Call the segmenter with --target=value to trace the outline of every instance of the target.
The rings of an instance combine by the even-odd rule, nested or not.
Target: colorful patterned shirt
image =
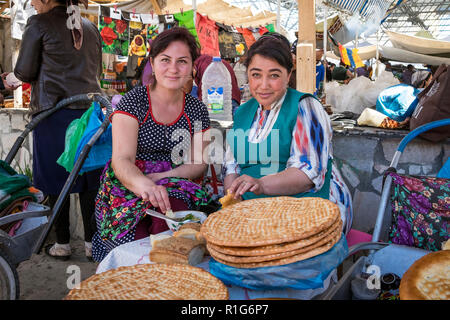
[[[287,162],[286,168],[294,167],[302,171],[313,182],[314,186],[309,192],[314,192],[320,190],[324,183],[328,160],[332,155],[332,130],[329,118],[320,102],[312,97],[306,97],[299,102],[299,110],[296,125],[293,129],[290,156]],[[335,163],[333,163],[331,180],[330,185],[330,195],[329,199],[339,206],[344,224],[344,232],[349,232],[352,221],[352,202],[350,193]],[[280,100],[273,103],[270,110],[264,110],[261,105],[259,106],[252,124],[248,137],[250,142],[255,143],[263,141],[269,134],[273,126],[276,121],[285,98],[286,94]],[[235,159],[232,150],[227,142],[224,163],[222,171],[222,177],[233,173],[240,174],[241,168]]]

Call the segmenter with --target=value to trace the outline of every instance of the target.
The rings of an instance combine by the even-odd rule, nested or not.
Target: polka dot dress
[[[209,114],[206,105],[197,99],[186,93],[182,111],[178,116],[175,121],[169,124],[163,124],[154,119],[148,87],[140,86],[133,89],[122,98],[111,118],[117,113],[127,114],[137,120],[139,124],[138,141],[137,153],[136,158],[140,160],[153,161],[173,161],[178,159],[172,159],[172,150],[180,150],[180,156],[184,155],[182,151],[190,148],[190,139],[194,133],[207,130],[210,126]]]
[[[207,130],[210,126],[209,114],[206,107],[202,102],[188,94],[185,95],[183,108],[176,120],[169,124],[162,124],[155,120],[152,113],[151,102],[148,87],[142,86],[138,86],[126,94],[121,100],[110,119],[117,113],[125,114],[137,120],[139,124],[137,153],[135,159],[147,161],[169,161],[176,164],[177,159],[173,159],[172,150],[179,150],[178,155],[183,157],[183,150],[189,150],[191,138],[194,133]],[[101,239],[99,232],[95,233],[92,240],[93,246],[93,259],[99,262],[104,259],[109,252],[114,248],[119,245],[134,241],[136,226],[123,237],[115,240],[105,240]],[[102,215],[100,208],[96,206],[95,210],[97,229],[100,230],[101,215]],[[181,195],[173,194],[168,195],[185,200]]]

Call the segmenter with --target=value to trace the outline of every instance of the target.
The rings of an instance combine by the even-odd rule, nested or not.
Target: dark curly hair
[[[293,62],[291,53],[289,40],[284,36],[278,33],[265,33],[254,43],[252,45],[248,51],[248,56],[244,63],[247,68],[250,64],[254,56],[257,54],[276,61],[282,66],[287,69],[287,71],[289,74],[293,67]]]

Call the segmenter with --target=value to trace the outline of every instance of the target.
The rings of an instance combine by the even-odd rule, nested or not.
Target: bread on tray
[[[173,263],[186,264],[194,266],[198,264],[202,261],[205,251],[205,247],[203,243],[199,241],[183,237],[168,237],[170,238],[163,239],[157,242],[151,250],[149,254],[150,261],[157,263]]]

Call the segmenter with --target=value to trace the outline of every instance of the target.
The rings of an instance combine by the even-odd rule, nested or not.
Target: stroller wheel
[[[10,261],[5,252],[0,249],[0,300],[15,300],[19,298],[19,281],[17,271]]]

